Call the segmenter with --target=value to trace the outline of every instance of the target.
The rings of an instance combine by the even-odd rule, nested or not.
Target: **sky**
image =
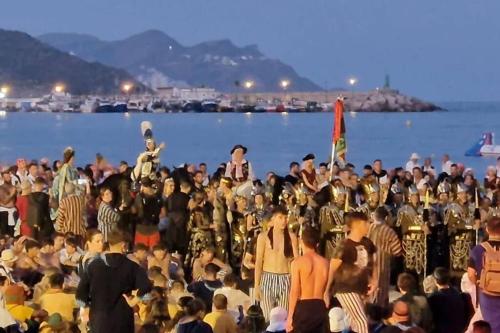
[[[383,85],[385,75],[389,73],[392,86],[407,94],[433,101],[500,101],[500,1],[495,0],[241,0],[4,0],[0,5],[0,28],[24,31],[33,35],[54,32],[74,32],[90,34],[106,40],[121,39],[149,29],[160,29],[186,46],[205,41],[230,38],[238,47],[255,43],[266,56],[279,59],[294,67],[298,73],[327,88],[346,86],[348,78],[353,76],[359,79],[355,89],[364,90],[373,89]]]

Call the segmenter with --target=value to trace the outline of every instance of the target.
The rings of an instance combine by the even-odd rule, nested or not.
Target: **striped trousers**
[[[367,317],[365,313],[365,305],[360,295],[356,293],[337,293],[335,296],[348,316],[351,326],[352,330],[358,333],[368,333],[368,321]]]
[[[288,310],[288,303],[291,284],[289,274],[279,274],[266,272],[262,272],[260,287],[261,295],[261,300],[260,304],[266,321],[269,321],[269,315],[271,310],[275,307],[281,307]]]

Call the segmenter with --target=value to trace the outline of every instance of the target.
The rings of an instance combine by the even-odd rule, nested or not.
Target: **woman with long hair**
[[[212,333],[212,329],[209,324],[208,324],[203,321],[206,311],[204,302],[198,299],[193,299],[186,305],[185,312],[185,316],[179,320],[177,329],[177,333]]]
[[[102,253],[104,248],[103,235],[99,230],[95,229],[89,229],[86,233],[86,237],[84,246],[85,254],[82,258],[78,267],[78,275],[82,276],[81,275],[85,273],[89,264]]]

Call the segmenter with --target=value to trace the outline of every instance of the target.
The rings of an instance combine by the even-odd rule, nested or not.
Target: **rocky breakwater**
[[[401,94],[398,90],[388,89],[379,89],[374,91],[362,92],[344,92],[345,100],[345,106],[347,111],[358,112],[426,112],[442,110],[439,106],[419,99]]]

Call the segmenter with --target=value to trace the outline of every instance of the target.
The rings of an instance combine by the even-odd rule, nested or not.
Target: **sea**
[[[270,113],[223,113],[111,114],[27,113],[8,113],[0,116],[0,165],[10,164],[20,157],[30,160],[46,157],[51,160],[61,159],[64,148],[71,145],[76,151],[76,164],[81,165],[94,162],[96,153],[102,154],[108,161],[115,164],[124,159],[133,165],[138,155],[144,148],[144,143],[140,130],[140,123],[146,119],[153,124],[154,137],[158,143],[165,142],[166,146],[161,155],[161,163],[171,168],[184,163],[207,163],[209,170],[213,172],[220,163],[230,161],[230,149],[238,143],[248,147],[247,159],[251,162],[257,176],[263,178],[269,170],[285,176],[290,161],[300,161],[307,153],[315,153],[317,162],[328,161],[330,155],[333,120],[333,113],[282,114]],[[488,165],[495,165],[495,158],[475,157],[464,157],[465,151],[479,141],[483,132],[496,132],[500,136],[500,102],[456,102],[452,103],[437,103],[447,111],[423,113],[346,113],[347,159],[355,165],[360,174],[364,165],[372,163],[374,159],[382,159],[385,168],[404,166],[413,151],[423,157],[431,157],[436,168],[440,171],[441,158],[444,153],[449,154],[453,162],[461,162],[474,170],[477,177],[483,177]]]

